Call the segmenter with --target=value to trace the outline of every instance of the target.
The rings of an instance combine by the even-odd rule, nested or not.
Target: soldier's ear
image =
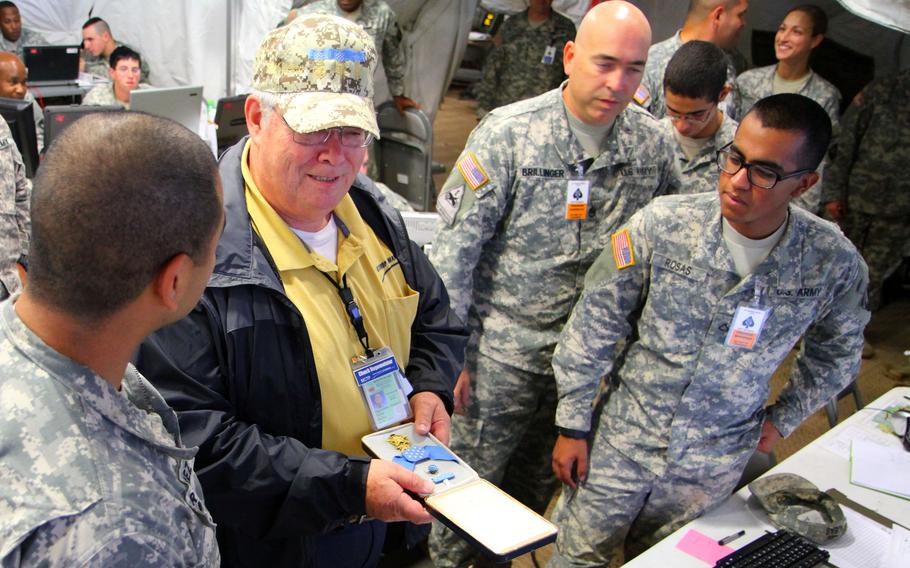
[[[247,96],[244,107],[244,112],[250,137],[255,140],[259,136],[264,126],[265,114],[260,100],[255,95]]]
[[[576,47],[574,41],[567,41],[564,47],[563,60],[564,70],[567,75],[571,75],[571,66],[573,59],[574,61]]]
[[[725,85],[719,94],[717,103],[718,102],[719,103],[725,100],[725,99],[729,94],[732,90],[732,88],[729,84],[725,84]]]
[[[813,186],[819,180],[819,176],[817,172],[812,172],[802,175],[799,180],[799,184],[791,191],[791,198],[793,199],[797,198]]]

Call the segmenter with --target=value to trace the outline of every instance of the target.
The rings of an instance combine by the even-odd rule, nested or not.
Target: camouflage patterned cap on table
[[[823,544],[839,537],[846,532],[847,524],[843,511],[834,499],[821,491],[810,481],[798,475],[785,473],[763,477],[749,484],[749,489],[767,512],[773,524],[778,527],[788,529],[818,544]]]
[[[324,15],[310,15],[296,18],[292,23],[270,32],[258,48],[254,64],[252,88],[277,95],[286,122],[295,131],[303,133],[344,126],[361,128],[379,137],[373,102],[373,74],[378,60],[373,39],[359,26],[340,17]]]

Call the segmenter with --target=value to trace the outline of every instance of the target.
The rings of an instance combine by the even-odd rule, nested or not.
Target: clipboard
[[[447,478],[437,483],[434,493],[417,496],[431,515],[487,556],[498,562],[507,561],[556,541],[557,527],[488,481],[480,477],[475,471],[431,434],[425,435],[416,434],[413,423],[407,423],[362,436],[362,446],[371,457],[390,460],[403,453],[388,440],[391,435],[406,436],[412,447],[443,447],[455,460],[426,459],[415,464],[413,471],[426,479]]]

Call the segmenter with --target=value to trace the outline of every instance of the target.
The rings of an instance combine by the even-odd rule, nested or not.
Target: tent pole
[[[227,9],[226,22],[227,31],[226,34],[226,63],[225,92],[228,97],[234,95],[232,78],[233,70],[233,49],[234,21],[233,14],[237,0],[228,0],[226,8]]]

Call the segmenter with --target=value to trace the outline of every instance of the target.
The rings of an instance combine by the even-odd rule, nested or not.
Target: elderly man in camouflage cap
[[[564,330],[553,360],[559,391],[557,421],[561,434],[553,454],[554,471],[567,486],[553,514],[561,528],[551,566],[609,566],[616,548],[625,543],[627,560],[729,496],[753,451],[771,452],[775,444],[856,377],[869,313],[865,306],[867,271],[861,256],[835,226],[790,203],[819,179],[815,169],[827,150],[831,132],[830,120],[820,105],[801,95],[781,94],[760,100],[742,120],[732,143],[718,152],[719,193],[660,197],[632,217],[586,274],[584,292]],[[799,341],[803,340],[787,385],[766,409],[771,375]],[[605,374],[609,387],[596,411],[593,404]]]
[[[430,522],[429,514],[405,492],[432,493],[433,484],[390,461],[363,459],[360,438],[373,430],[369,416],[380,402],[360,391],[350,365],[385,346],[408,378],[386,385],[385,399],[408,407],[408,392],[418,434],[430,432],[447,442],[455,378],[462,365],[467,332],[450,307],[443,284],[417,246],[409,240],[400,215],[380,198],[370,180],[357,174],[370,140],[378,134],[371,96],[376,53],[372,40],[358,25],[331,15],[302,16],[269,34],[257,50],[252,89],[244,107],[250,135],[221,156],[227,218],[213,276],[199,306],[186,319],[155,334],[141,349],[137,363],[176,408],[186,439],[200,446],[198,472],[217,523],[224,566],[371,566],[377,561],[384,539],[386,521]],[[364,514],[379,520],[361,522]]]
[[[0,305],[0,566],[220,566],[214,524],[192,466],[197,449],[182,444],[177,418],[156,389],[128,362],[146,334],[187,314],[199,298],[211,273],[224,218],[217,165],[207,145],[194,133],[172,121],[147,115],[120,113],[84,117],[65,131],[50,150],[35,179],[28,283],[23,291]],[[114,146],[104,143],[109,135],[118,141]],[[85,158],[99,166],[85,169]]]
[[[454,419],[453,449],[484,476],[535,510],[543,513],[556,486],[548,457],[556,436],[553,427],[557,393],[550,363],[558,335],[581,290],[583,274],[609,241],[609,234],[654,197],[675,186],[671,139],[652,116],[629,103],[638,85],[650,42],[650,27],[644,15],[630,3],[617,1],[598,5],[586,14],[575,41],[567,43],[563,56],[569,82],[542,95],[494,110],[476,128],[440,195],[436,208],[444,222],[437,231],[431,258],[446,283],[460,316],[466,317],[472,333],[467,364],[457,389],[465,414]],[[431,552],[438,566],[464,566],[472,551],[439,524],[431,535]],[[469,385],[476,394],[470,402]]]

